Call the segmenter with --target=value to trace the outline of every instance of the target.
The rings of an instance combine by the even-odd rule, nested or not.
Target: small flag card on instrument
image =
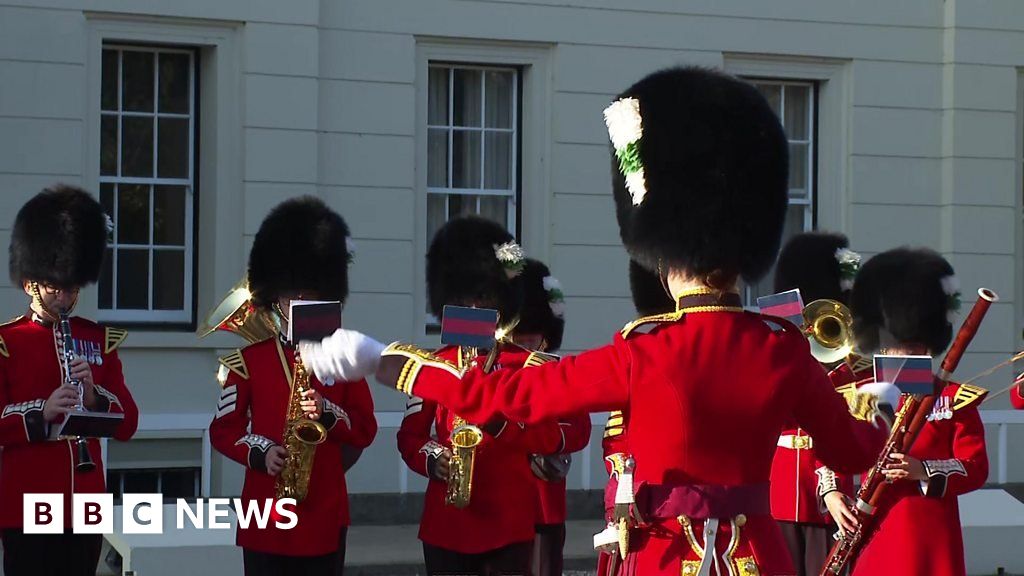
[[[802,312],[804,307],[799,289],[795,289],[761,297],[757,298],[757,304],[762,314],[784,318],[797,326],[801,326],[803,322]]]
[[[342,326],[342,310],[340,301],[326,301],[292,300],[289,307],[288,337],[291,342],[312,341],[318,341],[332,334]]]
[[[875,382],[888,382],[894,384],[903,394],[922,395],[929,395],[935,392],[935,377],[932,371],[932,357],[925,355],[875,355],[874,360]]]
[[[499,311],[492,309],[464,307],[445,305],[441,325],[441,342],[446,345],[462,346],[488,349],[494,346]]]

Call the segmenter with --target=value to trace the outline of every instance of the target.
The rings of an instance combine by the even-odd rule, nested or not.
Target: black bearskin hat
[[[864,264],[857,276],[851,298],[851,311],[854,317],[853,330],[862,353],[876,352],[883,345],[880,341],[880,328],[888,331],[898,343],[926,345],[932,355],[940,353],[950,344],[953,331],[951,316],[960,306],[953,267],[941,256],[930,249],[902,247],[884,252],[873,257]]]
[[[525,333],[541,334],[547,344],[546,352],[553,352],[560,348],[564,331],[564,295],[558,281],[552,276],[548,267],[539,261],[532,259],[526,259],[522,274],[523,302],[520,314],[520,319],[514,331]]]
[[[522,254],[518,254],[518,270],[514,261],[505,266],[498,256],[499,247],[514,252],[518,251],[513,237],[505,228],[493,221],[475,216],[464,216],[450,220],[436,232],[427,253],[426,276],[429,305],[432,313],[440,320],[445,305],[474,306],[498,309],[500,323],[507,324],[518,315],[522,301],[522,285],[521,280]]]
[[[666,69],[649,75],[629,88],[604,112],[614,151],[612,159],[612,180],[620,235],[631,257],[649,270],[681,268],[698,277],[716,272],[724,278],[739,276],[750,282],[759,279],[771,267],[778,250],[788,202],[788,144],[782,126],[766,100],[753,85],[721,72],[695,67]],[[637,141],[636,107],[642,123],[642,135]]]
[[[109,219],[98,201],[82,189],[61,184],[45,189],[27,202],[18,212],[13,227],[9,252],[9,272],[12,283],[19,286],[26,281],[34,281],[64,288],[82,287],[97,281],[101,272],[107,243]]]
[[[271,308],[283,294],[296,291],[312,291],[306,298],[346,301],[348,294],[348,266],[350,262],[349,229],[343,218],[320,199],[312,196],[303,196],[286,200],[274,208],[263,221],[255,237],[250,253],[248,267],[248,281],[255,306]]]
[[[777,293],[799,288],[804,303],[809,303],[819,299],[831,299],[848,305],[849,294],[859,265],[859,256],[848,250],[849,242],[845,235],[831,232],[809,232],[795,235],[783,246],[776,264],[774,279],[774,291]]]
[[[641,316],[648,316],[675,311],[676,304],[668,294],[661,280],[658,275],[644,268],[635,261],[629,260],[629,276],[632,299],[637,313]]]

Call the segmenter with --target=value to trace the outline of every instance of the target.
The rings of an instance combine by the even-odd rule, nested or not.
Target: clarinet
[[[74,357],[73,342],[68,312],[60,312],[59,325],[63,347],[61,358],[64,377],[64,385],[71,386],[77,389],[79,397],[75,410],[81,412],[85,411],[83,404],[84,391],[81,380],[71,378],[70,365]],[[75,470],[82,473],[94,471],[96,467],[89,451],[87,439],[81,436],[73,437],[76,447],[77,458]]]
[[[838,576],[858,553],[873,520],[877,518],[877,508],[888,485],[884,480],[884,469],[889,456],[895,452],[906,454],[912,447],[935,403],[939,387],[948,381],[978,329],[992,302],[998,301],[998,296],[992,291],[981,287],[978,292],[979,297],[960,329],[952,345],[944,358],[936,380],[936,392],[922,398],[906,396],[896,416],[890,435],[875,465],[870,469],[857,493],[856,506],[852,511],[859,527],[851,534],[842,534],[833,547],[821,572],[821,576]]]

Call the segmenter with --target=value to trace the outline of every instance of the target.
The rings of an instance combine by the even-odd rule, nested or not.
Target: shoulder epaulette
[[[105,327],[105,340],[104,353],[109,354],[118,348],[125,340],[127,338],[128,332],[122,329],[110,327]]]
[[[854,374],[873,369],[873,357],[856,355],[851,364],[849,361],[847,364]]]
[[[0,336],[0,356],[5,358],[9,358],[9,352],[4,341],[2,336]]]
[[[989,392],[987,389],[969,384],[960,384],[955,392],[953,400],[953,410],[955,411],[972,405],[983,399]]]
[[[663,313],[639,318],[628,323],[624,326],[620,332],[623,339],[627,338],[638,329],[649,325],[669,323],[675,322],[681,319],[685,315],[681,312],[675,311],[673,312]]]
[[[605,438],[609,438],[621,435],[624,431],[624,421],[623,412],[620,410],[610,411],[607,423],[606,421],[603,437]]]
[[[243,356],[240,350],[235,350],[235,351],[219,358],[218,360],[220,364],[232,372],[244,379],[249,379],[250,375]]]
[[[537,351],[533,351],[529,355],[524,363],[524,367],[532,367],[560,360],[560,356]]]

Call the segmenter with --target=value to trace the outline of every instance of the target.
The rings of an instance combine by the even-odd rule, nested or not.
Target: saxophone
[[[450,438],[452,449],[452,455],[449,462],[449,472],[445,503],[460,509],[465,508],[470,504],[472,492],[473,469],[476,449],[483,439],[483,431],[478,427],[468,423],[460,417],[456,416],[453,423],[453,428]],[[459,369],[465,371],[471,366],[470,362],[476,357],[476,349],[472,348],[459,349]]]
[[[307,495],[313,462],[317,446],[326,440],[327,433],[325,427],[319,422],[307,418],[301,409],[302,393],[308,389],[309,376],[296,349],[295,363],[292,371],[291,392],[286,415],[286,420],[283,438],[283,446],[288,450],[284,466],[276,478],[275,493],[277,498],[293,498],[298,502],[303,501]]]

